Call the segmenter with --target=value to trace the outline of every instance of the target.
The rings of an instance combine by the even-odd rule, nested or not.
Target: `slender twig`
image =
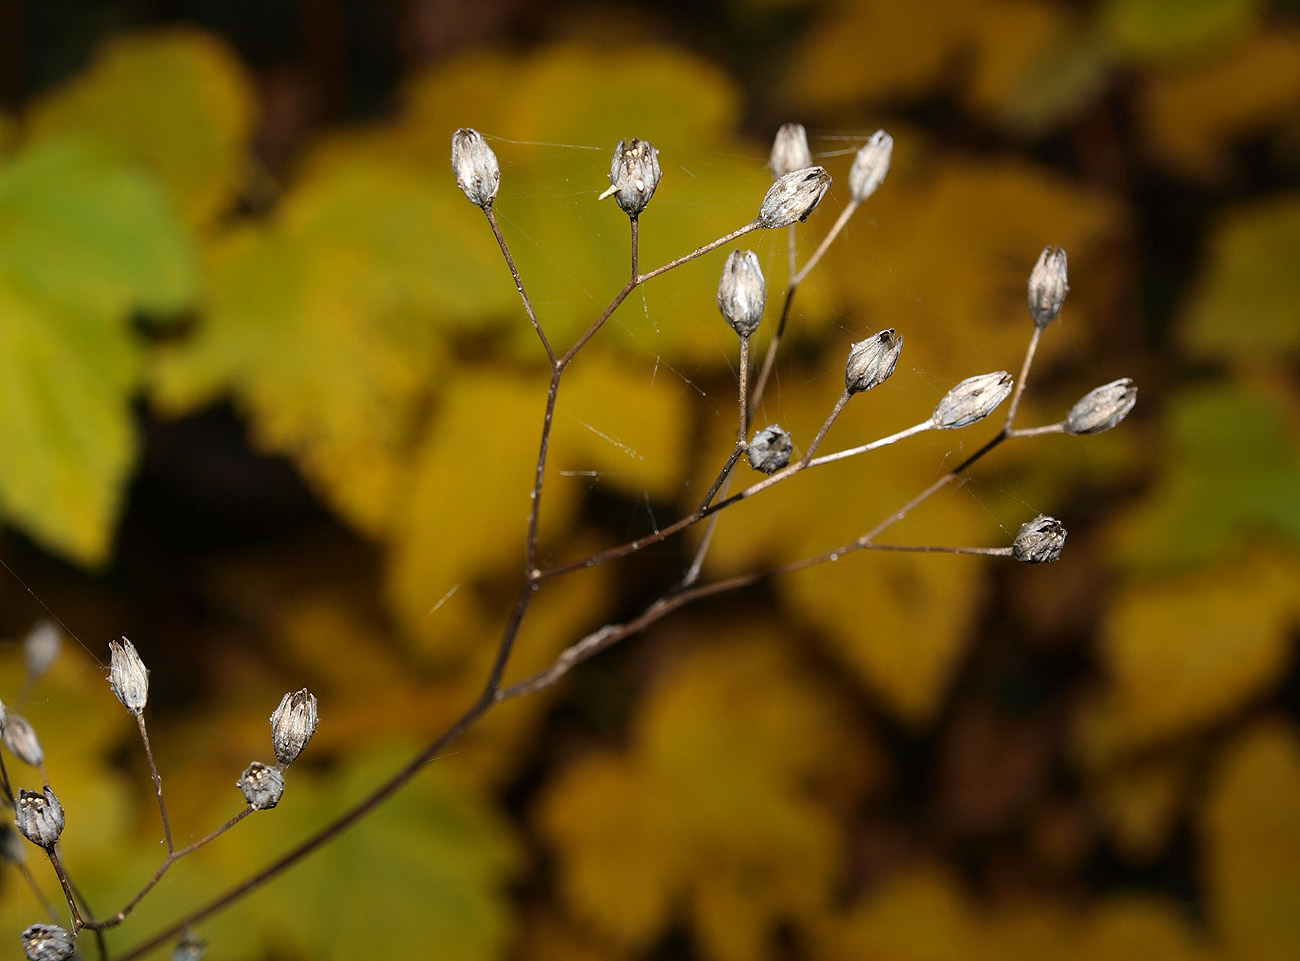
[[[85,925],[80,913],[74,893],[57,852],[57,845],[50,845],[45,850],[64,893],[74,927],[79,929]]]
[[[165,837],[165,841],[169,854],[175,849],[166,806],[163,795],[162,782],[151,747],[142,711],[135,714],[149,766],[152,779],[155,785],[158,805]]]
[[[498,222],[493,208],[490,204],[484,210],[486,217],[500,248],[516,287],[526,313],[535,330],[548,357],[554,366],[556,359],[556,355],[540,323],[516,266]]]
[[[1015,383],[1010,399],[1006,418],[1004,424],[1004,431],[1009,433],[1012,429],[1019,404],[1027,383],[1030,370],[1044,328],[1035,324],[1021,367],[1020,374]]]
[[[759,221],[755,220],[719,238],[646,273],[641,274],[636,277],[637,284],[643,283],[657,276],[700,257],[748,233],[761,228]]]
[[[808,447],[798,463],[800,470],[807,468],[812,460],[813,456],[833,424],[853,395],[846,389],[837,401],[829,415]]]

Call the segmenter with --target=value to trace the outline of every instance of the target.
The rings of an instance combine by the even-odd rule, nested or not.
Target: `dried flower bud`
[[[281,771],[259,762],[253,762],[245,771],[237,783],[248,805],[254,810],[269,810],[278,804],[283,794],[285,782]]]
[[[772,425],[756,432],[747,450],[748,461],[753,469],[770,475],[787,466],[793,451],[793,446],[790,434],[778,425]]]
[[[460,128],[453,134],[451,160],[454,173],[459,187],[472,202],[486,211],[492,205],[498,192],[500,177],[499,162],[483,136],[477,131],[470,128]]]
[[[759,225],[765,228],[778,228],[804,221],[820,202],[831,182],[831,177],[822,167],[816,166],[793,171],[782,176],[770,187],[762,201],[758,219]]]
[[[1129,378],[1122,378],[1092,390],[1077,402],[1071,410],[1065,421],[1065,431],[1074,434],[1094,434],[1110,429],[1122,421],[1134,407],[1137,399],[1137,388]]]
[[[775,136],[769,164],[774,176],[779,178],[793,171],[804,169],[813,166],[812,157],[808,142],[806,131],[803,125],[798,123],[786,123],[779,128]]]
[[[890,168],[894,139],[882,129],[877,131],[857,153],[849,172],[849,186],[853,198],[860,203],[874,193],[884,180]]]
[[[37,623],[24,639],[23,648],[25,670],[29,681],[34,682],[44,676],[60,655],[62,648],[62,631],[54,622],[47,619]]]
[[[892,375],[903,345],[903,338],[897,335],[892,328],[879,332],[864,340],[852,345],[846,367],[846,389],[851,393],[866,391],[878,385]]]
[[[657,149],[648,141],[631,138],[620,141],[615,150],[610,172],[610,187],[600,195],[600,200],[612,195],[621,209],[631,217],[636,217],[645,209],[653,195],[662,176]]]
[[[756,253],[736,250],[728,258],[724,266],[717,294],[718,305],[725,319],[742,339],[750,337],[758,327],[765,305],[766,297],[765,282]]]
[[[317,702],[315,697],[304,688],[298,692],[285,695],[271,718],[273,752],[282,765],[288,765],[301,753],[313,735],[318,723]]]
[[[22,715],[10,715],[3,732],[3,743],[16,758],[33,767],[40,767],[44,760],[43,749],[32,725]]]
[[[1013,385],[1013,379],[1005,370],[966,378],[944,396],[934,411],[933,420],[936,427],[946,429],[961,428],[982,420],[994,411],[1010,393]]]
[[[21,789],[15,802],[15,824],[25,837],[34,844],[48,849],[58,841],[65,824],[64,809],[49,785],[44,785],[43,794]]]
[[[1056,318],[1069,291],[1067,256],[1064,250],[1055,246],[1048,246],[1043,251],[1031,272],[1028,284],[1028,306],[1033,321],[1039,327],[1046,327]]]
[[[1022,526],[1013,544],[1012,553],[1016,560],[1028,563],[1046,563],[1056,561],[1061,554],[1067,533],[1060,521],[1044,515],[1039,516]]]
[[[201,939],[191,930],[187,929],[177,943],[171,955],[171,961],[201,961],[206,951],[207,943]]]
[[[22,842],[18,841],[19,834],[9,824],[0,824],[0,858],[11,863],[20,864],[24,862],[24,851]]]
[[[109,680],[112,691],[131,713],[139,715],[145,707],[148,695],[148,673],[133,644],[124,636],[120,641],[110,641],[110,671]]]
[[[23,945],[26,958],[30,961],[66,961],[73,956],[76,934],[56,925],[39,923],[30,926],[22,932]]]

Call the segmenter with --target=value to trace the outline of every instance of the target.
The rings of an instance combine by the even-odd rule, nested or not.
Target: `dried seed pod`
[[[751,468],[770,475],[787,466],[792,454],[793,446],[790,434],[778,425],[771,425],[756,432],[746,451]]]
[[[1120,423],[1135,406],[1138,389],[1130,378],[1122,378],[1093,389],[1076,403],[1065,420],[1065,430],[1072,434],[1092,434],[1106,431]]]
[[[130,712],[137,715],[141,714],[146,704],[148,696],[148,672],[134,646],[125,636],[119,641],[110,641],[110,671],[109,680],[112,691]]]
[[[7,725],[8,719],[8,713],[3,701],[0,701],[0,734],[2,734]]]
[[[882,184],[889,170],[892,158],[893,138],[882,129],[877,131],[857,153],[849,172],[849,185],[852,196],[857,202],[863,202]]]
[[[315,697],[304,688],[298,692],[284,695],[279,705],[271,717],[272,742],[274,752],[281,765],[288,765],[300,754],[311,738],[318,724],[317,702]]]
[[[961,428],[982,420],[994,411],[1010,393],[1013,385],[1013,379],[1005,370],[966,378],[944,396],[934,411],[933,420],[936,427],[944,429]]]
[[[1048,326],[1058,315],[1064,300],[1069,291],[1067,254],[1060,247],[1048,246],[1043,251],[1031,272],[1028,284],[1028,306],[1033,321],[1040,328]]]
[[[32,725],[22,715],[9,715],[3,733],[3,743],[16,758],[33,767],[40,767],[44,761],[43,749]]]
[[[775,136],[769,164],[774,176],[779,178],[790,172],[814,166],[805,128],[800,123],[786,123],[779,128]]]
[[[718,305],[724,317],[741,338],[749,338],[757,328],[764,310],[766,300],[765,281],[756,253],[736,250],[731,253],[724,265],[717,295]]]
[[[780,177],[766,193],[761,204],[758,222],[763,228],[778,228],[804,221],[820,202],[831,182],[831,176],[820,165],[790,172]]]
[[[454,173],[459,187],[472,202],[486,211],[493,203],[498,191],[500,179],[500,169],[497,157],[479,132],[470,128],[460,128],[453,134],[451,160]]]
[[[43,848],[50,849],[58,840],[65,825],[65,815],[61,804],[49,785],[44,785],[43,794],[21,789],[15,801],[15,825],[28,840]]]
[[[891,327],[852,345],[846,367],[846,389],[851,393],[863,392],[877,386],[893,374],[903,343],[903,338],[897,335]]]
[[[63,633],[52,620],[45,619],[37,623],[23,640],[24,667],[29,681],[34,682],[44,676],[61,654]]]
[[[187,929],[174,947],[171,957],[171,961],[201,961],[206,951],[207,943],[198,937],[196,933],[191,930]]]
[[[279,803],[284,791],[285,781],[281,771],[259,762],[253,762],[245,771],[237,783],[248,805],[254,810],[268,810],[273,808]]]
[[[1041,515],[1022,526],[1013,544],[1012,553],[1016,560],[1028,563],[1047,563],[1056,561],[1061,554],[1067,533],[1061,522],[1049,516]]]
[[[653,195],[662,176],[657,150],[650,142],[630,137],[619,142],[615,149],[610,172],[610,187],[600,195],[601,199],[612,195],[621,209],[631,217],[636,217],[645,209]]]
[[[65,961],[73,957],[76,934],[56,925],[39,923],[30,926],[21,933],[26,958],[30,961]]]

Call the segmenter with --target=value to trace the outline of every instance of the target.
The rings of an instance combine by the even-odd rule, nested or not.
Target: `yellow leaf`
[[[204,227],[230,208],[245,174],[254,98],[251,83],[232,52],[212,35],[194,30],[174,29],[118,37],[106,45],[88,70],[36,101],[27,115],[27,135],[37,143],[52,137],[76,136],[89,139],[122,160],[141,163],[158,175],[176,206],[191,224]]]
[[[1088,737],[1100,743],[1140,747],[1214,723],[1273,684],[1291,656],[1290,635],[1300,613],[1295,585],[1300,579],[1300,563],[1294,557],[1262,549],[1187,575],[1137,583],[1125,589],[1113,604],[1103,630],[1101,652],[1112,686]]]
[[[854,769],[863,764],[863,747],[840,708],[799,671],[790,658],[752,629],[732,628],[726,641],[692,652],[657,684],[637,721],[627,752],[585,757],[549,782],[539,808],[539,829],[556,846],[562,894],[578,916],[620,943],[645,946],[673,919],[675,905],[682,901],[703,953],[723,961],[761,957],[776,922],[808,917],[823,908],[836,863],[836,837],[824,796],[810,787],[855,778]]]
[[[1169,71],[1150,75],[1138,104],[1142,114],[1141,132],[1152,154],[1181,175],[1207,179],[1220,179],[1231,170],[1232,150],[1237,143],[1290,120],[1300,102],[1300,34],[1279,24],[1243,40],[1213,59],[1198,60]]]
[[[1211,784],[1203,815],[1202,829],[1208,855],[1206,880],[1210,893],[1212,918],[1230,957],[1244,961],[1284,961],[1300,954],[1300,916],[1294,908],[1300,901],[1300,739],[1291,725],[1268,721],[1243,734],[1226,753]]]

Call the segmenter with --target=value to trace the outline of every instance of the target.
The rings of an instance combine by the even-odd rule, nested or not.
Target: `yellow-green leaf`
[[[122,36],[105,45],[90,68],[35,102],[26,117],[27,135],[35,142],[70,136],[85,137],[120,159],[144,164],[160,178],[173,202],[192,224],[205,225],[230,207],[248,165],[247,144],[253,119],[252,85],[232,52],[212,35],[184,28]]]
[[[11,466],[0,478],[0,512],[52,549],[84,564],[104,560],[137,444],[129,404],[141,378],[141,351],[128,323],[132,309],[170,313],[183,307],[195,293],[196,278],[188,242],[153,181],[73,143],[51,142],[19,154],[0,173],[0,460]]]

